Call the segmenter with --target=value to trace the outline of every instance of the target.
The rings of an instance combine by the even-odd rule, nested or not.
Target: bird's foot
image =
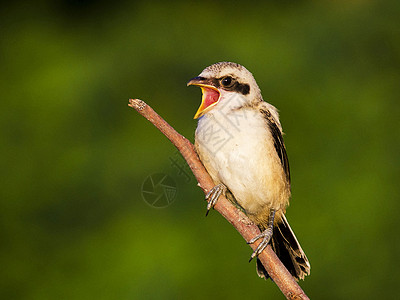
[[[224,184],[220,183],[212,188],[207,194],[205,198],[208,201],[206,215],[207,216],[210,210],[210,209],[214,207],[217,201],[221,194],[226,192],[227,191],[227,187]]]
[[[265,230],[255,237],[246,243],[251,244],[258,240],[258,239],[262,238],[262,241],[254,251],[251,256],[249,260],[249,262],[254,258],[260,254],[267,246],[271,239],[273,234],[273,226],[275,214],[275,210],[271,208],[269,215],[268,226]]]
[[[261,242],[258,246],[254,251],[251,256],[249,262],[254,258],[260,254],[267,246],[269,242],[271,239],[273,233],[272,229],[268,228],[254,238],[249,241],[248,244],[251,244],[258,240],[258,239],[263,238]]]

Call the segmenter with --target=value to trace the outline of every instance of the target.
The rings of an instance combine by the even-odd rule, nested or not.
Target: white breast
[[[223,112],[215,108],[199,119],[195,140],[197,150],[203,163],[216,184],[221,182],[226,185],[235,197],[237,202],[245,209],[248,214],[256,214],[265,208],[284,209],[288,203],[289,195],[285,175],[273,144],[273,139],[263,115],[256,109],[248,107],[237,110],[232,110]]]

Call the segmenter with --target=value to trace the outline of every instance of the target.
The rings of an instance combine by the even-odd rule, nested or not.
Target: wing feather
[[[290,172],[289,163],[282,135],[282,132],[276,121],[269,110],[265,108],[261,108],[263,109],[259,109],[264,116],[273,138],[274,142],[274,146],[278,156],[280,160],[288,181],[290,184]]]

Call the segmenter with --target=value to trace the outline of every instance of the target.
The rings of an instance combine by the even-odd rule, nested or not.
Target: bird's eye
[[[234,81],[232,77],[228,76],[225,77],[221,79],[221,84],[225,87],[230,87],[233,83]]]

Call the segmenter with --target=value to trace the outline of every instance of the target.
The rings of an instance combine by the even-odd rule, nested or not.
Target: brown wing
[[[290,185],[290,172],[289,163],[281,131],[277,125],[269,110],[261,109],[262,114],[265,116],[265,119],[271,132],[274,142],[274,146],[280,160],[288,181]]]

